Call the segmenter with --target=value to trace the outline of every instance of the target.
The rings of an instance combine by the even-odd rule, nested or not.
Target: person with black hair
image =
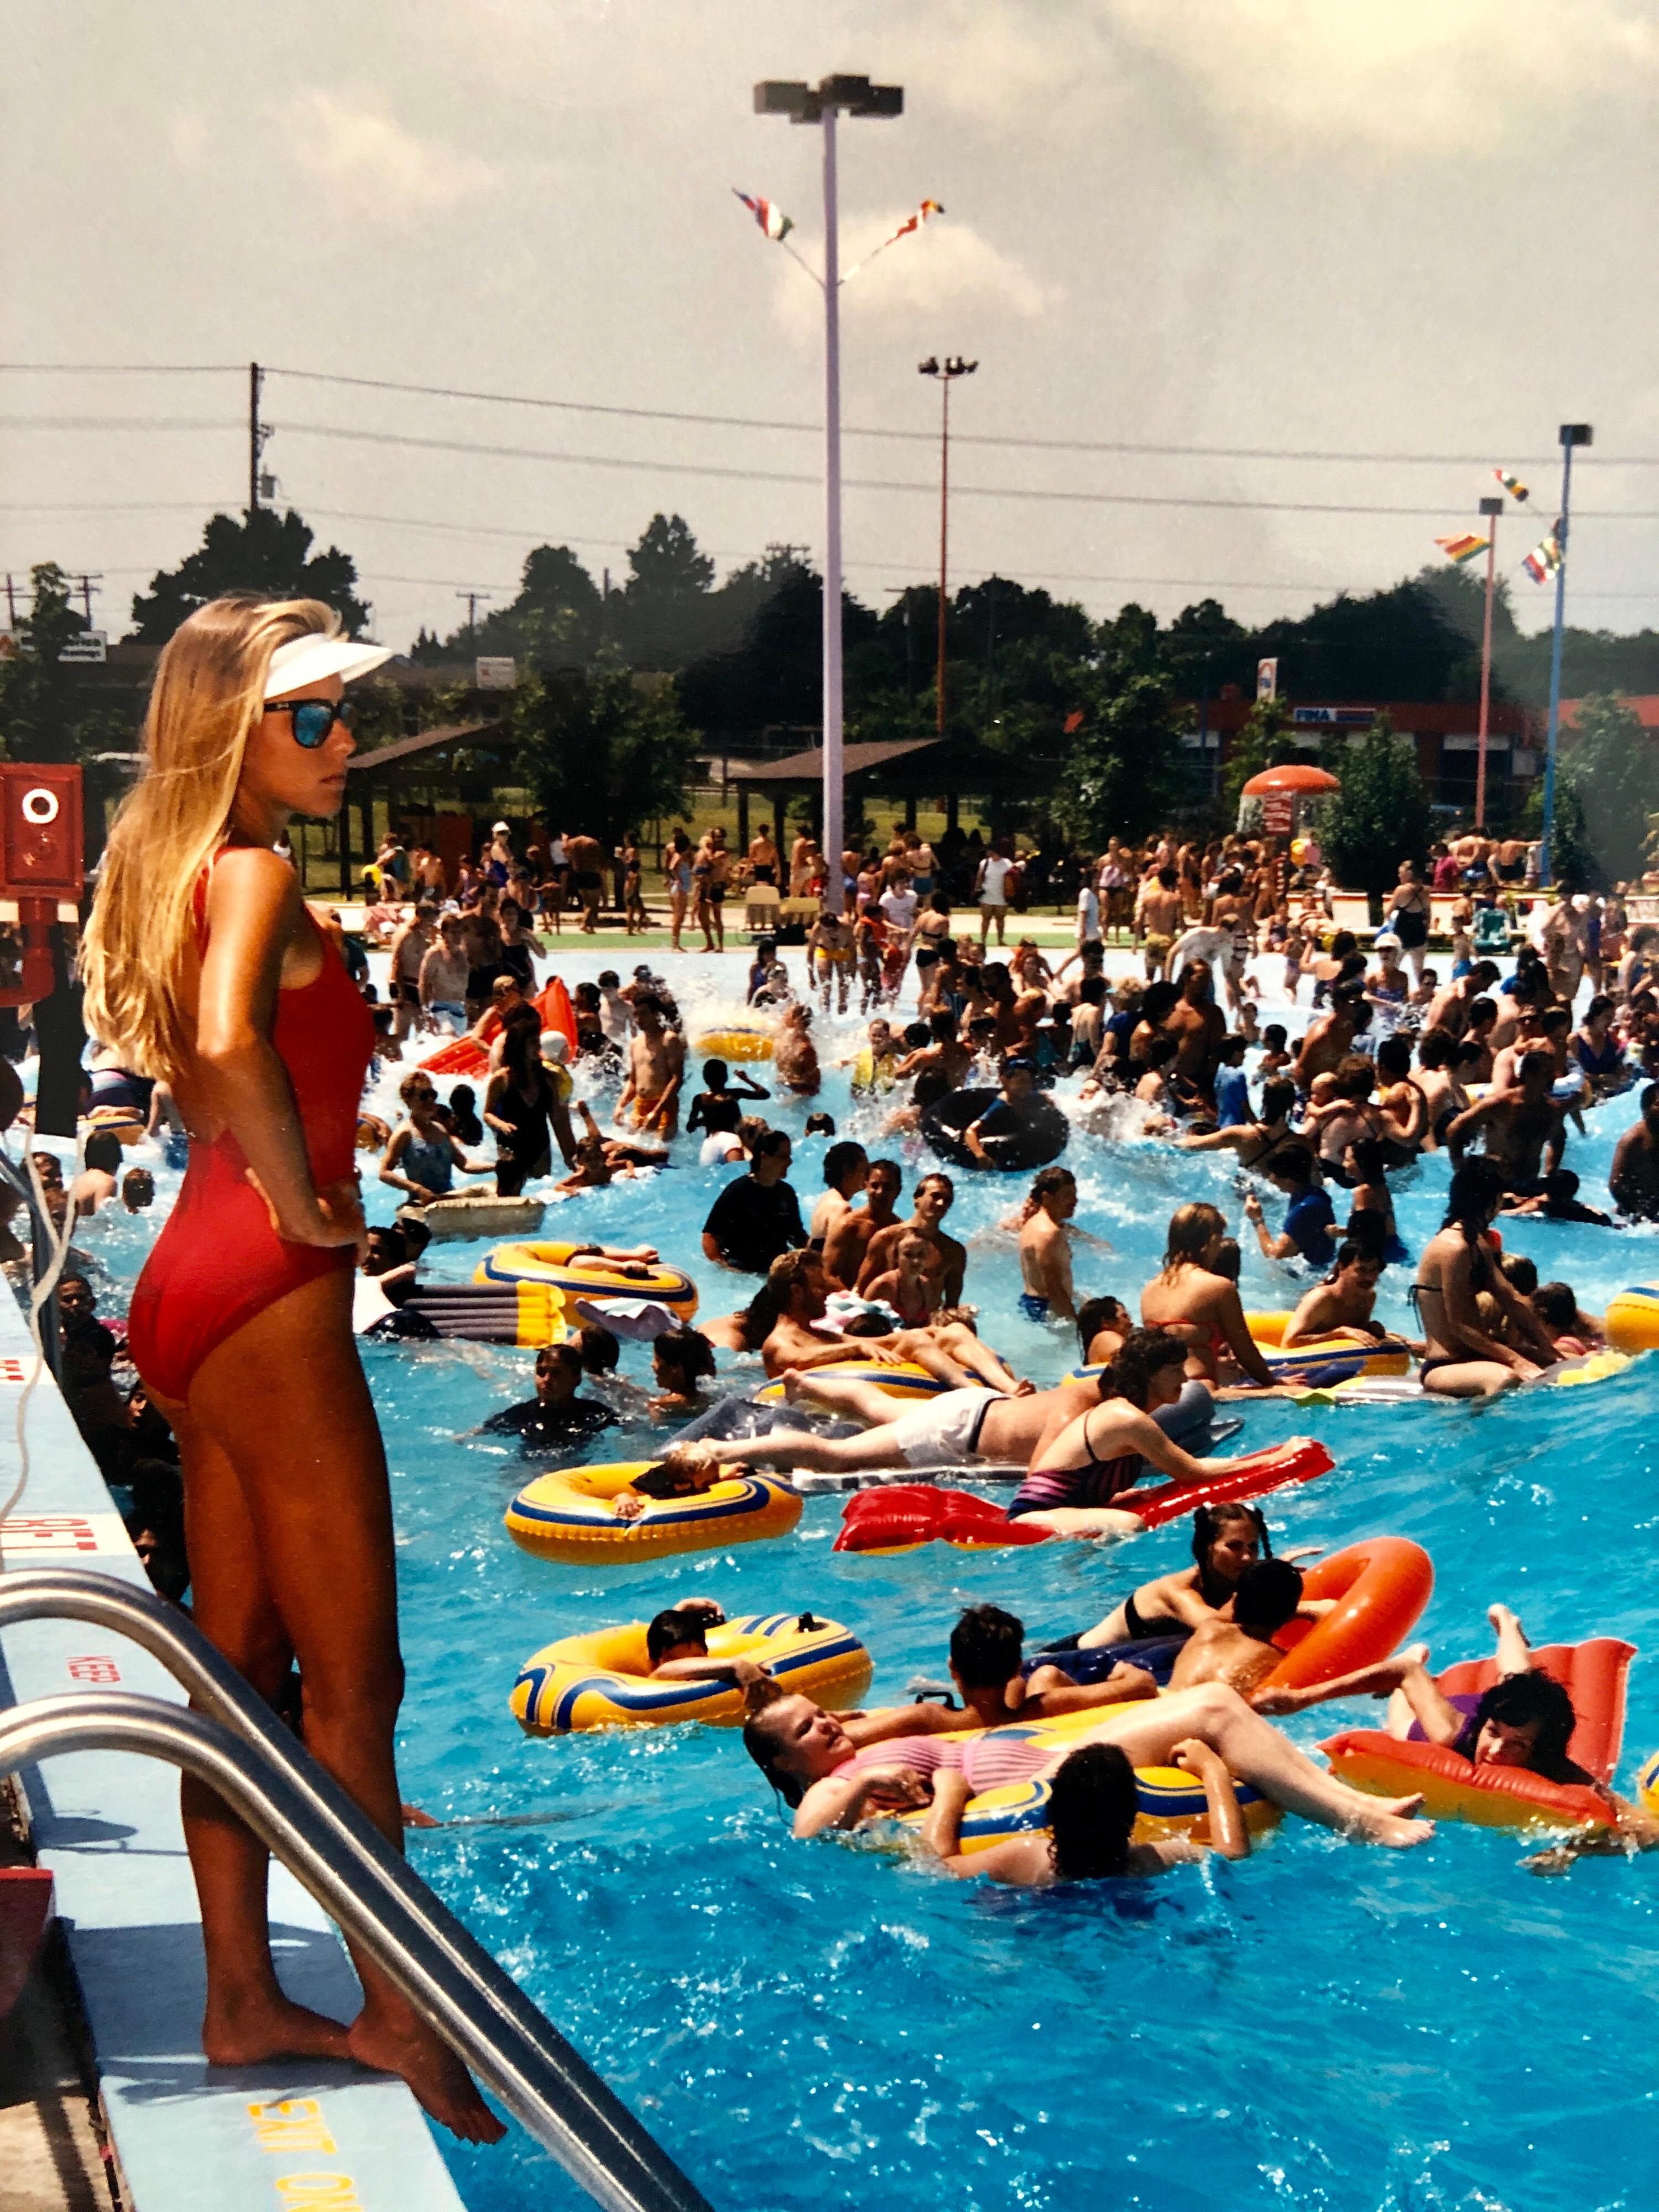
[[[1246,1695],[1269,1674],[1285,1655],[1272,1642],[1278,1632],[1299,1612],[1304,1598],[1301,1571],[1287,1559],[1267,1558],[1247,1566],[1234,1588],[1231,1620],[1218,1612],[1195,1626],[1176,1657],[1168,1681],[1170,1689],[1181,1689],[1211,1681],[1223,1681]]]
[[[902,1168],[892,1159],[880,1158],[867,1164],[863,1206],[850,1206],[834,1223],[826,1235],[823,1249],[824,1269],[836,1288],[851,1291],[859,1280],[870,1243],[881,1231],[897,1224],[896,1203],[902,1189]]]
[[[1350,1141],[1344,1156],[1344,1167],[1352,1201],[1346,1234],[1349,1241],[1358,1241],[1379,1255],[1385,1265],[1407,1263],[1410,1256],[1397,1233],[1392,1200],[1386,1178],[1386,1148],[1382,1139],[1361,1136]]]
[[[1636,1219],[1659,1220],[1659,1082],[1647,1084],[1639,1096],[1639,1121],[1619,1137],[1609,1174],[1609,1189],[1618,1212]]]
[[[716,1364],[714,1348],[708,1338],[694,1328],[683,1328],[664,1332],[653,1341],[653,1368],[659,1394],[649,1399],[649,1411],[657,1418],[690,1419],[705,1410],[700,1384],[715,1375]]]
[[[1484,1399],[1538,1375],[1556,1360],[1555,1352],[1536,1316],[1505,1277],[1487,1235],[1504,1197],[1504,1176],[1495,1163],[1480,1158],[1465,1161],[1453,1174],[1443,1227],[1423,1249],[1412,1295],[1425,1334],[1425,1354],[1419,1377],[1425,1389],[1444,1395]],[[1526,1352],[1514,1349],[1484,1328],[1476,1299],[1483,1291],[1492,1295]]]
[[[1611,1216],[1582,1203],[1577,1194],[1581,1186],[1579,1176],[1571,1170],[1559,1169],[1543,1176],[1541,1191],[1528,1198],[1507,1198],[1501,1212],[1506,1214],[1537,1216],[1547,1219],[1611,1227],[1615,1225]]]
[[[723,1059],[708,1059],[702,1065],[703,1091],[694,1098],[685,1124],[685,1134],[691,1135],[701,1130],[707,1135],[732,1134],[739,1132],[744,1102],[768,1101],[771,1094],[756,1083],[743,1067],[732,1072]]]
[[[1148,1671],[1121,1661],[1098,1682],[1080,1685],[1054,1663],[1035,1666],[1028,1675],[1022,1674],[1024,1626],[1020,1620],[992,1603],[969,1606],[958,1619],[950,1638],[949,1663],[951,1678],[967,1711],[962,1725],[991,1728],[1018,1722],[1030,1723],[1070,1712],[1158,1695],[1158,1684]]]
[[[809,1225],[809,1243],[822,1252],[830,1232],[852,1209],[854,1200],[867,1186],[870,1163],[864,1146],[848,1139],[830,1144],[824,1152],[822,1169],[824,1189],[814,1206]]]
[[[576,1395],[584,1374],[582,1356],[576,1345],[568,1341],[538,1350],[535,1364],[535,1396],[531,1400],[501,1410],[485,1419],[477,1433],[512,1435],[526,1455],[564,1451],[587,1441],[617,1421],[615,1413],[597,1401],[580,1399]]]
[[[1304,1140],[1291,1126],[1290,1118],[1296,1099],[1294,1085],[1285,1079],[1277,1077],[1263,1084],[1260,1115],[1224,1125],[1208,1133],[1182,1136],[1176,1140],[1179,1149],[1192,1152],[1231,1151],[1237,1154],[1241,1169],[1261,1171],[1287,1146],[1302,1144]]]
[[[787,1131],[771,1128],[756,1139],[749,1173],[722,1188],[704,1224],[702,1239],[703,1253],[709,1261],[740,1272],[763,1274],[784,1251],[805,1246],[808,1243],[795,1192],[786,1179],[792,1162],[792,1142]]]
[[[693,1598],[657,1613],[647,1626],[646,1638],[650,1675],[653,1680],[683,1680],[737,1683],[743,1686],[768,1674],[763,1664],[746,1656],[717,1660],[708,1654],[707,1638],[709,1628],[723,1624],[726,1616],[713,1600]]]
[[[1553,1054],[1540,1047],[1524,1051],[1518,1063],[1516,1085],[1495,1089],[1455,1119],[1447,1130],[1447,1145],[1455,1163],[1462,1162],[1470,1139],[1479,1132],[1485,1137],[1485,1156],[1501,1169],[1506,1192],[1525,1198],[1542,1190],[1545,1177],[1560,1166],[1565,1143],[1565,1107],[1551,1095],[1556,1071]]]
[[[794,1814],[793,1833],[801,1839],[931,1803],[940,1777],[959,1771],[969,1796],[1012,1782],[1057,1784],[1060,1771],[1085,1748],[1115,1747],[1129,1769],[1166,1764],[1194,1742],[1214,1753],[1224,1769],[1284,1808],[1358,1840],[1407,1849],[1428,1840],[1434,1824],[1414,1818],[1421,1796],[1384,1800],[1351,1789],[1319,1768],[1224,1683],[1212,1684],[1110,1707],[1060,1751],[1019,1729],[994,1729],[950,1741],[939,1741],[939,1720],[957,1718],[934,1706],[897,1710],[899,1723],[874,1741],[804,1697],[787,1695],[776,1682],[763,1681],[749,1689],[750,1716],[742,1732],[744,1749]],[[1062,1808],[1053,1847],[1041,1832],[1000,1844],[965,1863],[941,1851],[951,1870],[1042,1887],[1066,1872],[1075,1877],[1095,1846],[1123,1857],[1133,1819],[1133,1789],[1123,1796],[1130,1814],[1114,1835],[1093,1832],[1086,1817],[1074,1827],[1065,1808],[1072,1780],[1060,1785]]]
[[[1242,1574],[1259,1561],[1274,1557],[1265,1519],[1258,1508],[1243,1502],[1200,1505],[1194,1511],[1190,1549],[1194,1564],[1140,1585],[1120,1606],[1078,1638],[1078,1648],[1085,1650],[1125,1643],[1182,1638],[1230,1607]]]
[[[1288,1199],[1284,1230],[1275,1237],[1267,1231],[1260,1200],[1252,1191],[1243,1200],[1243,1212],[1255,1230],[1263,1257],[1279,1261],[1298,1256],[1313,1267],[1329,1267],[1335,1252],[1335,1216],[1329,1196],[1318,1183],[1316,1158],[1307,1145],[1287,1145],[1263,1164],[1262,1172]]]
[[[1101,1364],[1112,1359],[1135,1325],[1122,1302],[1107,1294],[1086,1300],[1078,1310],[1076,1322],[1081,1361],[1086,1365]]]
[[[1337,1252],[1332,1272],[1303,1296],[1280,1337],[1280,1348],[1287,1350],[1298,1344],[1336,1336],[1373,1344],[1387,1334],[1373,1318],[1376,1288],[1384,1261],[1380,1252],[1351,1235]]]

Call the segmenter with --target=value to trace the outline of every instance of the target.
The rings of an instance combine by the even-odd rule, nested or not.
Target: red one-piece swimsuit
[[[199,1366],[219,1345],[289,1291],[356,1261],[353,1246],[322,1247],[286,1241],[276,1235],[265,1200],[246,1177],[247,1161],[238,1140],[228,1129],[209,1143],[192,1139],[181,1192],[134,1289],[128,1321],[128,1345],[140,1376],[159,1396],[181,1403]],[[319,1189],[353,1175],[359,1105],[374,1042],[373,1017],[349,976],[332,940],[313,922],[325,954],[321,971],[310,984],[278,992],[271,1042],[288,1073],[304,1133],[313,1184]],[[198,937],[204,939],[205,878],[197,894]]]

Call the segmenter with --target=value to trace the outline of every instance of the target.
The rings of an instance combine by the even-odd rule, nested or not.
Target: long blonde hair
[[[280,646],[310,633],[338,634],[339,617],[323,602],[226,596],[205,605],[185,622],[165,647],[157,664],[145,721],[145,772],[124,803],[110,836],[82,952],[86,1020],[90,1031],[136,1073],[172,1081],[188,1066],[192,1043],[182,1007],[181,988],[194,942],[194,894],[201,874],[226,835],[250,732],[261,718],[270,657]]]

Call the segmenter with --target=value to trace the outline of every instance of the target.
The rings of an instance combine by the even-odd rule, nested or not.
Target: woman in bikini
[[[1199,1506],[1194,1514],[1191,1548],[1194,1565],[1142,1584],[1110,1613],[1078,1638],[1078,1649],[1088,1649],[1147,1639],[1183,1638],[1230,1606],[1241,1574],[1261,1559],[1274,1556],[1264,1518],[1258,1508],[1241,1502]]]
[[[1535,1314],[1509,1283],[1486,1236],[1501,1207],[1504,1194],[1503,1172],[1482,1156],[1465,1161],[1453,1174],[1443,1229],[1423,1249],[1413,1295],[1427,1347],[1419,1378],[1426,1390],[1453,1397],[1486,1398],[1537,1376],[1559,1357]],[[1496,1339],[1483,1328],[1476,1297],[1489,1292],[1529,1352],[1523,1354]]]
[[[1200,1135],[1185,1136],[1176,1140],[1179,1150],[1196,1152],[1232,1150],[1237,1156],[1241,1169],[1260,1172],[1286,1146],[1304,1141],[1291,1126],[1290,1116],[1295,1104],[1295,1087],[1289,1080],[1280,1078],[1268,1080],[1262,1087],[1261,1117]]]
[[[1188,1372],[1214,1384],[1220,1377],[1221,1361],[1230,1357],[1247,1380],[1266,1389],[1274,1387],[1275,1378],[1249,1333],[1237,1284],[1215,1271],[1214,1261],[1227,1236],[1227,1224],[1218,1208],[1206,1203],[1191,1203],[1178,1208],[1170,1222],[1163,1267],[1141,1294],[1141,1320],[1146,1328],[1178,1335],[1188,1346]]]
[[[402,1687],[390,1498],[381,1437],[351,1333],[353,1263],[368,1242],[353,1168],[357,1109],[374,1038],[367,1008],[274,848],[291,817],[337,813],[353,742],[337,712],[344,682],[388,657],[339,636],[337,617],[322,603],[223,598],[190,617],[160,656],[146,721],[147,767],[111,836],[84,953],[88,1020],[136,1068],[170,1084],[191,1136],[186,1179],[131,1297],[128,1343],[149,1396],[170,1422],[181,1451],[196,1623],[273,1705],[295,1659],[302,1674],[307,1745],[395,1845],[403,1835],[392,1738]],[[357,1959],[365,2008],[349,2028],[291,2002],[278,1984],[269,1942],[266,1849],[203,1784],[185,1781],[182,1810],[202,1910],[208,1989],[203,2046],[215,2065],[348,2057],[404,2076],[428,2110],[465,2138],[492,2141],[502,2133],[457,2058],[365,1957]]]

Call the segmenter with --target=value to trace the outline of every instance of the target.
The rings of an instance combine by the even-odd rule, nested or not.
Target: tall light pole
[[[1488,526],[1488,536],[1480,686],[1474,824],[1476,830],[1484,829],[1489,715],[1492,624],[1498,523],[1504,507],[1502,496],[1480,499],[1478,510]]]
[[[765,82],[754,86],[755,112],[787,115],[793,122],[821,125],[824,225],[825,535],[823,620],[823,848],[830,873],[831,899],[841,878],[844,842],[839,283],[836,116],[842,110],[854,116],[891,119],[902,112],[902,88],[872,85],[867,77],[837,74],[812,87],[803,82]]]
[[[1593,444],[1593,427],[1589,424],[1562,424],[1558,434],[1564,455],[1561,507],[1554,533],[1559,554],[1553,638],[1540,879],[1546,889],[1553,883],[1553,842],[1569,523],[1571,459],[1574,448]]]
[[[935,379],[940,384],[942,404],[940,526],[940,559],[939,587],[936,683],[936,729],[940,741],[946,734],[946,631],[948,598],[948,443],[951,386],[957,378],[973,374],[979,364],[959,356],[948,356],[943,363],[932,356],[918,364],[919,374]]]

